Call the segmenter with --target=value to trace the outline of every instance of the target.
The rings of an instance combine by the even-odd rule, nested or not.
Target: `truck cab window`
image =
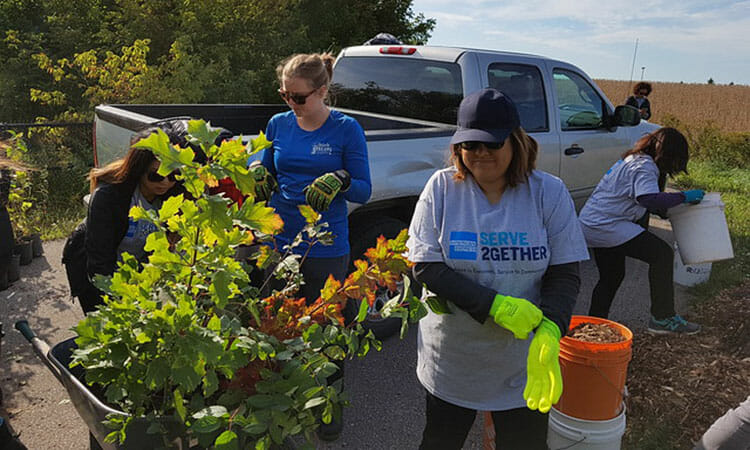
[[[599,128],[602,124],[605,108],[605,103],[595,90],[584,78],[572,71],[561,69],[555,69],[553,73],[555,90],[556,90],[561,127],[562,131]]]
[[[488,86],[501,91],[512,99],[518,110],[522,127],[528,132],[549,131],[545,94],[541,74],[535,66],[519,64],[499,63],[492,63],[488,69]]]
[[[333,106],[452,124],[456,123],[457,108],[463,97],[461,70],[458,64],[416,59],[372,57],[352,57],[341,59],[336,66],[331,88],[331,96]]]

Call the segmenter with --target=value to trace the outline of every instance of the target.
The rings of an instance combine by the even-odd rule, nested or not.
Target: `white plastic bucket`
[[[686,265],[682,263],[681,257],[679,253],[678,245],[675,242],[675,248],[673,278],[675,283],[688,287],[709,281],[712,267],[712,263],[690,264]]]
[[[705,263],[733,258],[733,251],[728,228],[724,211],[724,205],[721,201],[720,194],[711,192],[706,194],[701,202],[696,205],[685,204],[669,209],[669,217],[682,261],[686,265]]]
[[[568,449],[573,450],[619,450],[621,446],[621,440],[625,431],[626,421],[625,408],[623,407],[621,413],[615,418],[607,420],[585,420],[572,417],[552,408],[549,412],[547,443],[550,450]]]

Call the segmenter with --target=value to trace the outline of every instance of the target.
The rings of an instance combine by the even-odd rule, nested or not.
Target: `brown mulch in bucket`
[[[605,324],[598,324],[587,322],[582,322],[567,332],[567,337],[568,337],[586,342],[599,343],[615,343],[623,341],[626,339],[618,330]]]
[[[690,449],[712,423],[729,409],[736,407],[750,395],[750,281],[741,286],[723,291],[713,298],[701,302],[692,307],[689,319],[702,325],[701,333],[691,336],[654,336],[644,332],[635,333],[633,341],[633,358],[629,365],[627,383],[629,396],[626,400],[627,412],[627,428],[623,443],[623,449]]]

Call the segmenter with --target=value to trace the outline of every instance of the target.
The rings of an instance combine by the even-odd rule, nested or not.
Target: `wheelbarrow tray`
[[[167,436],[146,433],[150,422],[143,418],[133,420],[128,427],[125,442],[121,444],[104,443],[104,439],[112,431],[104,423],[108,414],[128,415],[124,412],[114,409],[103,402],[81,381],[85,379],[83,367],[77,366],[71,369],[69,366],[72,359],[72,353],[77,347],[74,337],[54,345],[46,355],[48,360],[59,372],[59,380],[65,388],[76,410],[88,427],[91,433],[103,450],[111,450],[120,449],[137,450],[162,448],[168,445],[175,449],[189,449],[187,442],[184,426],[172,417],[165,417],[160,420],[167,431]]]

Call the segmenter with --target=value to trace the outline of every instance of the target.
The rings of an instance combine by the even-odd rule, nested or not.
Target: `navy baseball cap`
[[[458,128],[451,140],[450,144],[458,144],[469,141],[493,142],[500,143],[504,142],[514,129],[520,126],[520,122],[517,110],[511,99],[501,92],[492,88],[484,88],[465,97],[460,104],[458,112]]]

